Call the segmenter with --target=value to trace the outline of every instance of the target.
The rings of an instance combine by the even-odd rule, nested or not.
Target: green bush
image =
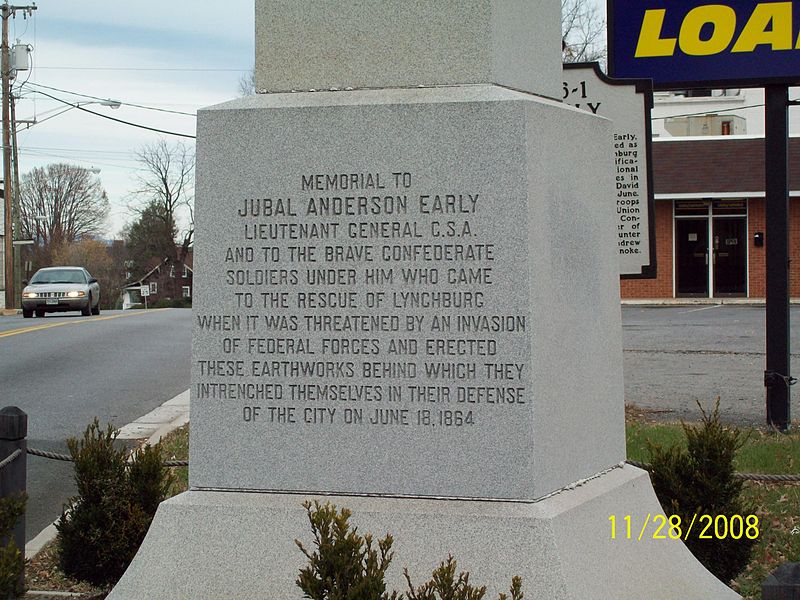
[[[114,446],[118,432],[109,424],[103,432],[96,418],[87,428],[81,441],[73,438],[66,441],[75,466],[75,478],[78,494],[69,500],[57,525],[60,562],[65,574],[98,585],[108,585],[118,581],[134,557],[149,527],[158,505],[166,496],[166,490],[171,482],[171,474],[163,464],[158,449],[146,446],[135,461],[129,462],[126,449]]]
[[[306,549],[298,539],[294,541],[310,562],[302,569],[296,582],[308,598],[315,600],[401,600],[404,596],[395,591],[390,593],[386,591],[385,575],[393,557],[393,538],[389,533],[373,547],[373,538],[369,533],[362,536],[349,523],[351,512],[344,508],[338,511],[335,505],[328,503],[322,505],[317,501],[304,503],[311,527],[316,548],[313,552]],[[477,588],[469,584],[469,573],[462,572],[456,577],[456,561],[451,556],[433,571],[431,580],[415,589],[407,570],[403,572],[408,583],[408,600],[481,600],[486,592],[485,586]],[[514,576],[511,587],[511,600],[522,600],[521,579]],[[506,594],[499,594],[499,600],[508,600]]]
[[[384,600],[397,598],[397,593],[387,594],[384,576],[394,554],[390,551],[394,540],[390,534],[378,541],[376,550],[370,533],[364,536],[359,535],[356,528],[351,529],[349,523],[351,512],[345,508],[338,512],[335,506],[329,503],[323,504],[307,502],[303,505],[306,509],[315,541],[316,549],[313,553],[308,551],[299,540],[294,541],[309,561],[309,565],[301,570],[297,584],[310,599],[317,600]]]
[[[700,427],[692,427],[682,423],[687,442],[686,450],[675,445],[667,448],[654,444],[648,444],[651,462],[650,473],[654,489],[666,514],[679,516],[686,545],[696,558],[711,572],[725,583],[735,578],[748,563],[756,539],[749,539],[746,534],[735,540],[729,535],[717,537],[714,533],[714,526],[706,530],[706,538],[699,537],[709,521],[703,515],[713,518],[723,514],[729,524],[734,515],[745,517],[753,513],[753,508],[745,505],[741,495],[743,481],[734,477],[734,460],[736,453],[748,439],[742,431],[724,427],[719,420],[719,399],[712,413],[708,415],[700,406],[703,417]],[[694,519],[694,523],[687,540],[686,532]]]
[[[0,598],[15,598],[21,596],[24,591],[21,575],[24,567],[24,556],[21,550],[17,547],[13,537],[13,531],[17,521],[24,513],[27,496],[23,493],[0,499],[0,537],[8,539],[8,543],[0,549]]]
[[[469,584],[469,572],[461,572],[456,579],[455,575],[457,564],[451,555],[433,571],[431,580],[415,589],[409,576],[407,569],[403,570],[409,589],[408,596],[409,600],[481,600],[487,591],[485,585],[477,588]],[[511,600],[522,600],[524,596],[521,587],[521,580],[520,576],[514,576],[510,588]],[[508,596],[504,593],[500,593],[497,600],[507,600]]]
[[[156,309],[159,308],[191,308],[191,299],[181,297],[176,299],[167,298],[163,298],[149,305],[148,308]]]

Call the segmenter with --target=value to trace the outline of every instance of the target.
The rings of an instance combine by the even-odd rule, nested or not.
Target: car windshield
[[[81,270],[73,269],[52,269],[54,270],[39,271],[31,279],[30,284],[47,284],[66,283],[85,284],[86,280],[85,276]]]

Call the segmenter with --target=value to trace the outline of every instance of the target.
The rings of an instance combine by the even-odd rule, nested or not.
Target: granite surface
[[[259,95],[201,111],[198,124],[191,459],[190,483],[194,488],[380,494],[436,497],[534,499],[624,459],[621,334],[612,207],[605,201],[611,188],[608,122],[565,105],[493,85],[443,88]]]
[[[494,83],[554,98],[561,98],[560,3],[556,0],[440,0],[348,0],[333,2],[313,0],[255,0],[256,50],[256,89],[277,92],[359,88],[404,87],[484,83]]]
[[[519,503],[350,497],[317,497],[353,511],[351,521],[361,533],[371,532],[377,539],[389,532],[395,537],[394,558],[387,574],[388,589],[406,590],[402,570],[407,567],[416,585],[428,579],[432,570],[451,553],[456,558],[459,570],[470,571],[472,584],[486,585],[489,599],[508,589],[512,576],[521,575],[524,597],[552,600],[733,600],[740,597],[705,570],[680,541],[652,539],[652,529],[639,541],[618,535],[612,540],[608,516],[630,515],[638,525],[648,516],[662,513],[645,472],[628,466],[613,470],[582,485],[535,503]],[[190,600],[301,598],[303,594],[294,582],[305,560],[293,540],[312,546],[312,536],[300,495],[229,492],[189,492],[162,503],[138,555],[108,599]]]

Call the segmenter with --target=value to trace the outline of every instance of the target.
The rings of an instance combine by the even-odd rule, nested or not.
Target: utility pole
[[[11,135],[12,156],[13,164],[13,174],[12,219],[15,236],[19,241],[21,233],[21,220],[20,199],[19,192],[20,188],[19,181],[19,162],[17,144],[15,101],[13,92],[10,97]],[[14,289],[15,293],[14,298],[15,302],[13,308],[21,308],[22,277],[21,262],[22,246],[14,246]]]
[[[16,15],[16,11],[21,11],[27,16],[37,9],[36,5],[26,6],[10,6],[5,0],[0,8],[0,16],[2,20],[2,41],[0,45],[0,73],[2,97],[2,130],[4,205],[4,264],[5,308],[11,308],[17,305],[16,297],[19,290],[15,289],[14,280],[15,276],[14,261],[14,255],[12,219],[15,214],[16,204],[15,190],[12,182],[11,113],[11,74],[10,53],[8,37],[8,18]]]

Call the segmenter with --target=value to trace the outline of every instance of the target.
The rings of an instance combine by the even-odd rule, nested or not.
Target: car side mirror
[[[98,280],[95,278],[90,278],[88,281],[89,284],[98,283]]]

